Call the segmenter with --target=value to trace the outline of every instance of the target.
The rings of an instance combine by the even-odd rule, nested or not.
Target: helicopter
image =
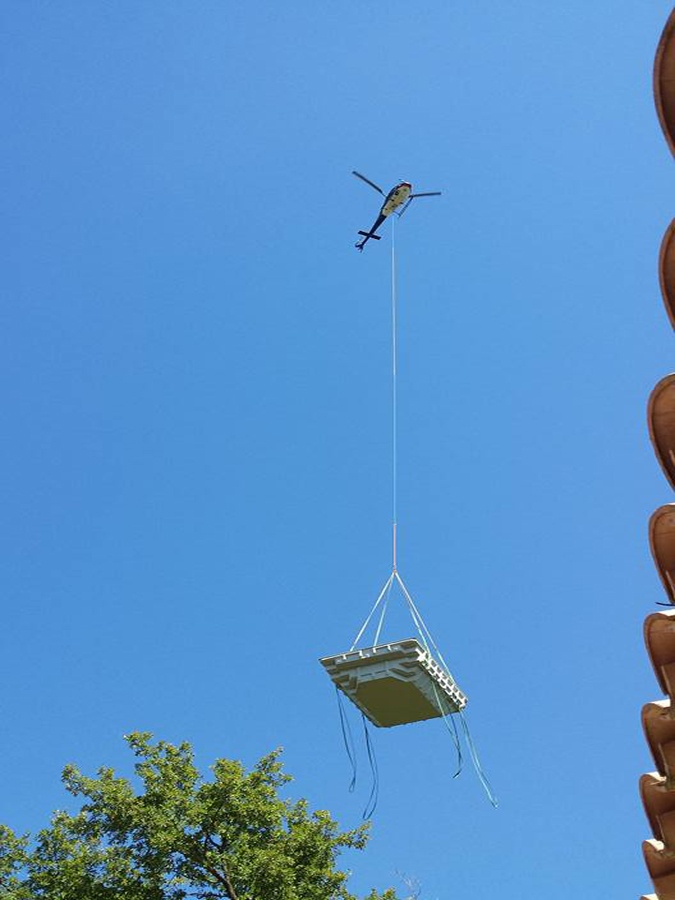
[[[363,237],[354,246],[361,252],[369,239],[380,240],[382,236],[375,233],[389,215],[396,212],[400,218],[415,197],[438,196],[443,192],[412,193],[412,184],[405,181],[396,184],[386,195],[380,187],[362,174],[353,169],[352,174],[369,185],[385,197],[378,216],[370,230],[357,232]],[[397,212],[399,206],[403,208]]]

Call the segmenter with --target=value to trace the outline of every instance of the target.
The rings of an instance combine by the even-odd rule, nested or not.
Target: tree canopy
[[[151,734],[135,732],[125,738],[137,759],[135,784],[104,766],[92,779],[70,764],[64,768],[62,778],[66,790],[81,803],[78,812],[56,811],[48,826],[34,836],[15,834],[9,827],[0,825],[0,895],[5,900],[178,900],[185,898],[240,900],[357,900],[347,889],[348,874],[335,866],[343,848],[363,849],[368,838],[368,824],[344,833],[326,810],[309,811],[306,801],[282,799],[279,792],[291,778],[284,773],[278,750],[266,755],[248,773],[238,761],[218,758],[211,768],[213,777],[206,781],[195,766],[193,751],[189,743],[153,742]],[[365,900],[397,900],[394,890],[371,892]]]

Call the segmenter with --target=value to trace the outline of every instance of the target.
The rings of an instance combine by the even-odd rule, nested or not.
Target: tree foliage
[[[66,766],[61,777],[68,792],[81,802],[79,812],[54,812],[49,826],[33,837],[16,835],[10,828],[0,825],[0,896],[5,900],[177,900],[188,898],[240,900],[357,900],[347,889],[347,874],[336,867],[337,857],[346,848],[363,849],[367,840],[367,825],[343,833],[326,810],[309,811],[306,801],[283,800],[279,792],[291,778],[283,772],[279,750],[264,756],[248,774],[239,762],[219,758],[212,767],[213,779],[205,780],[195,767],[191,745],[154,742],[148,733],[134,733],[125,738],[137,759],[135,767],[138,787],[109,768],[100,768],[95,778],[86,777],[73,765]],[[381,894],[374,891],[365,900],[397,900],[391,889]]]

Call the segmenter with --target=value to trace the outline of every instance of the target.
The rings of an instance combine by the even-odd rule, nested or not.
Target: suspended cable
[[[394,573],[392,572],[381,591],[374,605],[356,636],[349,651],[351,652],[355,649],[363,634],[367,628],[373,616],[383,599],[394,578]]]
[[[394,581],[393,572],[386,592],[382,605],[381,612],[374,638],[374,646],[378,645],[379,641],[380,635],[386,614],[391,593]]]
[[[396,262],[395,218],[392,222],[391,239],[391,313],[392,335],[392,558],[392,569],[395,574],[397,570],[397,446],[398,442],[397,415],[397,305]]]
[[[475,770],[492,806],[497,809],[498,803],[497,799],[492,790],[492,788],[483,770],[464,715],[460,710],[459,715],[464,731],[466,740]]]
[[[352,776],[348,791],[352,793],[355,789],[357,777],[357,760],[355,750],[353,737],[350,725],[344,709],[341,690],[336,686],[336,694],[338,706],[344,746],[352,768]]]
[[[457,768],[452,777],[457,778],[461,773],[463,766],[463,757],[458,730],[452,714],[448,714],[445,708],[442,704],[435,683],[432,682],[433,691],[435,696],[436,704],[438,708],[445,726],[453,742],[457,756]]]
[[[370,794],[362,815],[363,820],[371,818],[377,806],[379,794],[379,773],[375,753],[374,746],[371,739],[367,722],[365,715],[362,712],[362,718],[366,747],[371,769],[372,782]]]
[[[419,632],[426,650],[432,657],[434,654],[448,675],[453,681],[455,680],[436,643],[417,608],[411,595],[398,573],[395,574],[396,579],[404,595],[414,622]],[[430,652],[432,648],[434,653]]]

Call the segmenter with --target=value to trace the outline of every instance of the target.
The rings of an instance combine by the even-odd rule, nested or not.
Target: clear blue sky
[[[2,400],[2,571],[0,820],[20,830],[38,828],[65,799],[58,776],[66,762],[131,770],[121,734],[137,728],[194,744],[202,766],[221,755],[253,761],[281,743],[299,794],[353,826],[359,819],[368,783],[351,796],[332,687],[316,658],[346,649],[390,567],[388,240],[355,252],[355,231],[372,223],[379,199],[349,174],[356,167],[387,188],[403,177],[444,197],[417,203],[400,222],[400,568],[469,700],[468,719],[502,805],[494,812],[469,769],[453,782],[453,750],[440,721],[375,733],[382,791],[369,850],[351,859],[354,891],[396,883],[396,869],[418,878],[426,898],[637,896],[650,886],[639,848],[649,829],[638,799],[637,776],[653,767],[640,730],[639,707],[659,694],[642,645],[641,621],[663,595],[647,549],[647,520],[654,507],[673,499],[650,449],[645,421],[646,396],[675,362],[675,342],[660,301],[656,270],[658,243],[673,214],[673,166],[654,113],[651,91],[653,54],[671,3],[603,0],[561,3],[353,2],[9,2],[2,7],[3,239],[0,369]]]

